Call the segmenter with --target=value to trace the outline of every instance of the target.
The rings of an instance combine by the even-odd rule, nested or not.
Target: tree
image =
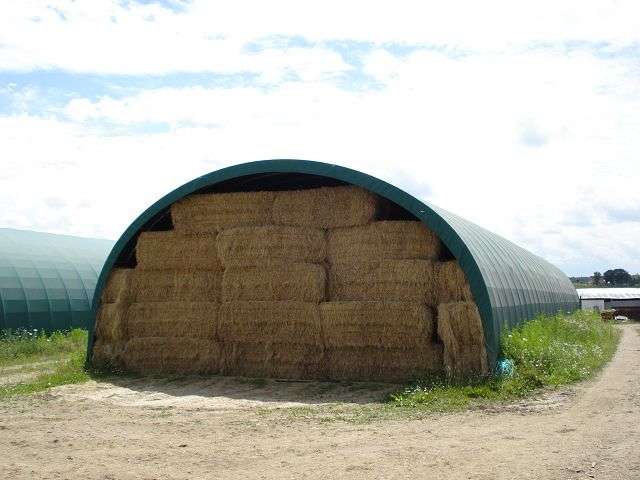
[[[610,285],[618,287],[623,286],[628,286],[631,282],[631,276],[626,270],[618,268],[619,269],[608,270],[604,272],[603,277],[606,283]]]
[[[602,279],[602,275],[600,272],[596,271],[597,272],[594,272],[592,277],[593,283],[593,284],[597,286],[600,285],[601,279]]]

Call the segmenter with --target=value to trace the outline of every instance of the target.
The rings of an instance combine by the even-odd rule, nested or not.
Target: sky
[[[198,176],[240,162],[278,158],[298,158],[339,164],[366,172],[497,233],[556,264],[569,275],[586,275],[618,266],[636,274],[640,266],[640,1],[495,1],[479,2],[351,1],[121,1],[21,0],[0,6],[0,226],[114,239],[145,209],[169,191]]]

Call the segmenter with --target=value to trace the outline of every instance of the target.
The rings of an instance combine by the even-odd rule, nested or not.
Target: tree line
[[[578,277],[570,277],[571,281],[578,287],[640,287],[640,274],[635,274],[633,275],[624,269],[620,268],[614,268],[606,271],[602,273],[598,271],[594,272],[592,276]]]

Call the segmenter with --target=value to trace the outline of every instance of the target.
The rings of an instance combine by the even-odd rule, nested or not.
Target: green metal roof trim
[[[236,178],[251,175],[292,173],[322,176],[360,186],[389,199],[413,214],[435,232],[456,258],[468,279],[482,318],[488,355],[493,363],[497,358],[501,331],[530,319],[541,313],[555,313],[560,310],[569,311],[578,308],[578,297],[575,289],[566,275],[550,263],[495,234],[438,207],[424,203],[411,195],[388,183],[363,173],[340,166],[318,162],[297,160],[266,160],[232,166],[205,175],[185,184],[162,198],[138,217],[117,242],[106,262],[98,281],[96,291],[101,292],[109,272],[124,249],[134,241],[137,233],[157,215],[178,200],[205,187]],[[93,321],[99,304],[100,295],[95,296],[93,308]],[[92,350],[93,334],[89,341],[89,356]]]
[[[3,228],[0,232],[0,329],[35,329],[48,331],[61,330],[78,327],[87,328],[92,325],[91,312],[94,291],[99,273],[114,243],[110,241]]]

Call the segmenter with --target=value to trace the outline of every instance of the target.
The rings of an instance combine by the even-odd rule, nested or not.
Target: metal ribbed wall
[[[86,328],[92,323],[90,311],[98,275],[114,243],[109,241],[10,229],[0,229],[0,329],[34,329],[50,331],[81,327]]]
[[[269,160],[242,164],[220,170],[195,179],[165,196],[144,212],[125,232],[112,251],[99,278],[97,290],[101,291],[110,270],[117,264],[127,264],[134,256],[134,246],[138,233],[167,221],[167,210],[172,203],[194,192],[217,191],[232,191],[236,189],[257,189],[268,187],[285,186],[292,189],[307,187],[320,177],[363,187],[395,203],[423,222],[438,235],[459,262],[468,279],[482,318],[488,355],[491,362],[497,359],[501,332],[540,314],[575,310],[579,304],[577,293],[569,279],[553,265],[507,240],[441,208],[425,203],[392,185],[363,173],[336,165],[298,160]],[[93,308],[94,319],[99,304],[96,299]],[[89,354],[92,346],[90,337]]]

